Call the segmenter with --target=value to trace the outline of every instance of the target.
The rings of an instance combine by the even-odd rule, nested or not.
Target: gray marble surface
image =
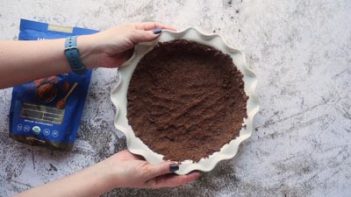
[[[299,0],[295,1],[279,0],[264,1],[260,0],[203,0],[155,1],[149,0],[131,1],[95,0],[77,1],[59,0],[45,1],[41,0],[13,1],[0,0],[0,39],[17,39],[20,18],[25,18],[63,25],[73,25],[101,29],[127,22],[156,20],[176,26],[180,29],[190,26],[196,26],[208,32],[215,32],[221,34],[229,44],[244,51],[250,64],[256,72],[259,80],[257,91],[260,102],[261,109],[255,120],[256,129],[251,138],[242,145],[238,154],[234,159],[220,163],[212,172],[204,174],[200,180],[190,185],[174,189],[152,190],[116,189],[105,196],[351,196],[351,34],[351,0]],[[79,138],[72,152],[63,153],[25,145],[14,141],[8,137],[8,114],[11,95],[11,89],[0,90],[0,196],[11,196],[16,193],[74,172],[103,159],[125,147],[125,140],[122,134],[116,131],[113,126],[114,111],[108,94],[116,81],[116,72],[106,69],[98,69],[94,73],[79,133]]]

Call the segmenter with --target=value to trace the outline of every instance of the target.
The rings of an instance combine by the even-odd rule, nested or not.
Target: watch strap
[[[75,36],[70,36],[65,39],[65,48],[64,53],[67,60],[70,66],[72,71],[77,74],[81,75],[85,73],[87,69],[86,68],[86,67],[82,62],[80,58],[80,54],[79,50],[77,46],[77,37]]]

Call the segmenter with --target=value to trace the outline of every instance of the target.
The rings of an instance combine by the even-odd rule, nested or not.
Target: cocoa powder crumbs
[[[136,135],[150,148],[154,151],[165,156],[165,159],[176,161],[190,160],[197,161],[221,149],[221,147],[239,135],[243,120],[246,116],[246,103],[248,98],[244,92],[243,76],[233,63],[231,57],[211,47],[194,42],[183,40],[160,43],[142,58],[133,73],[128,92],[128,120]]]

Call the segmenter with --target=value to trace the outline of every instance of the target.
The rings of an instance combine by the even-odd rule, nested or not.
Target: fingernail
[[[171,172],[175,172],[175,171],[179,170],[179,165],[177,163],[173,163],[171,164],[170,165],[170,170]]]
[[[160,34],[162,31],[162,29],[156,28],[158,29],[154,29],[153,32],[155,34]]]

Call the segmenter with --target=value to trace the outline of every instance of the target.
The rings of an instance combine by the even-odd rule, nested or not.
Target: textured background
[[[260,101],[261,109],[255,120],[256,128],[252,137],[242,145],[238,155],[234,159],[220,163],[212,172],[204,174],[200,181],[182,188],[158,190],[115,190],[105,196],[301,196],[351,196],[351,190],[351,65],[351,0],[298,0],[294,1],[280,0],[263,1],[259,0],[197,0],[161,1],[143,0],[137,1],[91,0],[79,1],[57,0],[46,1],[42,0],[12,1],[0,0],[0,39],[17,39],[20,18],[32,19],[62,25],[74,25],[99,29],[103,29],[126,22],[155,20],[174,25],[180,29],[190,26],[196,26],[206,31],[219,33],[233,46],[243,50],[247,55],[247,59],[258,75],[259,82],[257,92]],[[123,135],[115,130],[112,123],[114,114],[112,104],[109,99],[109,93],[116,81],[116,72],[105,69],[99,69],[94,73],[76,146],[71,153],[62,153],[20,144],[8,138],[8,114],[11,95],[11,89],[0,90],[0,196],[8,196],[76,171],[103,159],[125,147]]]

